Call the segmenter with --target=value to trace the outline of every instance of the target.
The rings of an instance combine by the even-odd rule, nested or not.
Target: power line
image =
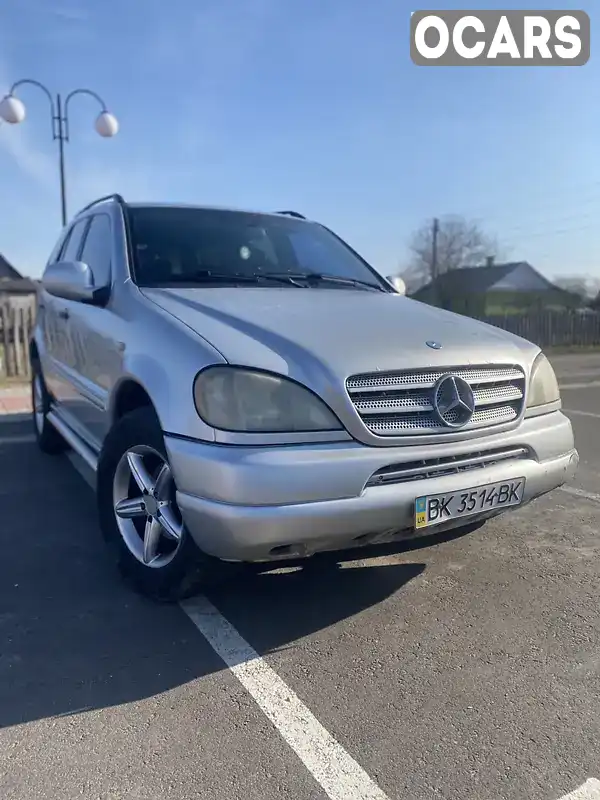
[[[530,203],[537,210],[545,210],[565,202],[565,197],[572,193],[579,194],[579,201],[588,197],[589,201],[595,200],[596,192],[600,196],[600,180],[593,180],[578,185],[566,186],[561,186],[559,191],[552,197],[548,197],[548,185],[536,184],[542,194],[543,201],[541,206],[536,192],[524,192],[520,185],[517,196],[520,202]],[[486,217],[491,216],[502,218],[516,213],[513,207],[508,207],[506,202],[499,201],[501,205],[496,203],[483,205],[468,211],[470,217]],[[550,189],[556,191],[556,186]],[[532,188],[527,186],[528,190]]]
[[[518,218],[518,225],[513,225],[508,229],[520,228],[525,225],[548,222],[549,223],[568,220],[591,212],[595,213],[600,207],[600,195],[585,202],[574,204],[566,204],[561,208],[546,210],[541,209],[535,210],[531,213],[514,211],[513,216]],[[489,225],[494,225],[505,228],[506,223],[497,224],[502,218],[489,217],[487,218],[479,218],[480,224],[486,223]]]
[[[598,219],[598,213],[594,212],[590,212],[586,214],[576,214],[556,219],[550,219],[546,221],[543,227],[535,223],[530,226],[525,225],[504,229],[500,229],[500,236],[505,237],[510,236],[511,238],[534,237],[546,235],[550,235],[557,230],[557,226],[563,226],[564,231],[572,228],[564,228],[564,223],[571,222]],[[594,226],[585,226],[589,228]],[[572,230],[578,230],[577,227]]]
[[[534,233],[520,237],[521,241],[526,241],[532,239],[543,238],[551,238],[567,234],[583,232],[594,229],[597,229],[597,224],[590,224],[579,227],[571,227],[559,229],[555,229],[547,231]],[[600,241],[599,246],[600,248]]]

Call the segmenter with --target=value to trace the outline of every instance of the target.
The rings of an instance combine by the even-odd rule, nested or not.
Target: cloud
[[[148,0],[143,16],[135,15],[137,64],[143,63],[147,82],[164,84],[166,73],[173,82],[173,113],[167,140],[160,127],[147,138],[129,131],[125,121],[115,144],[90,141],[97,136],[91,132],[89,149],[85,125],[66,149],[66,172],[69,216],[95,198],[118,191],[128,200],[150,201],[172,198],[175,193],[194,199],[199,191],[191,159],[209,159],[214,166],[223,158],[223,89],[242,87],[245,75],[264,42],[275,30],[274,16],[280,12],[277,0],[253,0],[252,4],[241,0],[205,0],[200,8],[173,0],[172,13],[164,17],[164,4],[158,0]],[[15,184],[11,203],[4,201],[4,227],[0,249],[28,273],[37,274],[57,234],[60,217],[57,143],[50,139],[50,120],[43,118],[48,109],[40,108],[41,116],[35,123],[15,126],[0,123],[0,169]],[[81,10],[68,0],[61,0],[55,8],[38,0],[24,0],[19,7],[19,23],[10,34],[49,38],[71,35],[79,29],[98,39],[100,28],[91,24],[87,6]],[[9,62],[10,47],[3,47],[3,34],[0,29],[0,98],[10,86],[6,78],[14,73]],[[124,14],[123,22],[127,36],[135,18]],[[96,8],[89,10],[100,21],[105,15]],[[73,53],[62,61],[72,61]]]
[[[46,258],[58,235],[60,228],[60,220],[58,156],[56,142],[52,142],[48,131],[39,132],[39,126],[32,127],[0,123],[0,170],[5,176],[9,168],[1,162],[10,160],[16,169],[10,193],[5,192],[2,207],[3,222],[0,249],[21,271],[35,277],[40,275]],[[68,213],[70,217],[86,204],[97,198],[117,191],[132,199],[159,199],[167,189],[148,165],[131,159],[124,168],[122,164],[112,164],[110,158],[104,159],[101,153],[88,153],[87,149],[69,152],[68,145],[66,166]],[[4,94],[7,85],[0,79],[0,97]],[[35,134],[40,137],[38,146]],[[96,144],[102,150],[102,143]]]
[[[128,162],[126,170],[120,165],[113,165],[87,155],[77,159],[77,165],[69,160],[67,153],[66,169],[69,209],[72,214],[80,207],[99,197],[118,191],[127,196],[143,199],[159,195],[161,188],[162,180],[157,180],[154,173],[147,164]],[[9,156],[24,175],[35,182],[38,188],[49,193],[57,193],[59,188],[58,155],[53,158],[34,146],[23,130],[14,130],[13,126],[3,125],[0,129],[0,148]]]
[[[21,271],[34,277],[40,276],[46,257],[57,239],[60,228],[60,189],[58,167],[58,159],[41,152],[11,126],[5,125],[0,130],[0,163],[4,154],[13,159],[24,178],[11,194],[12,202],[8,202],[6,192],[2,210],[3,222],[0,249]],[[67,208],[69,219],[87,203],[117,191],[130,200],[157,200],[167,197],[168,187],[144,164],[129,162],[126,168],[108,163],[100,158],[79,153],[77,158],[66,159]]]
[[[277,0],[253,0],[247,3],[240,0],[230,0],[224,3],[213,0],[203,3],[201,10],[190,9],[175,2],[169,17],[165,19],[163,3],[148,6],[149,12],[145,19],[145,29],[140,37],[142,46],[150,63],[163,67],[168,62],[170,70],[188,70],[192,64],[194,82],[202,84],[217,82],[221,85],[233,79],[240,79],[254,54],[268,35],[271,21],[280,8]]]
[[[0,147],[15,163],[23,173],[34,180],[42,188],[51,188],[56,181],[57,164],[50,157],[36,149],[29,141],[25,131],[3,123],[0,129]]]
[[[39,186],[47,188],[56,180],[56,164],[44,153],[39,151],[31,142],[27,130],[19,125],[10,125],[0,120],[0,147],[24,174],[36,181]],[[10,71],[0,62],[0,97],[4,97],[10,87],[10,83],[5,77]]]
[[[86,158],[81,169],[67,169],[68,196],[70,213],[74,213],[80,208],[97,198],[117,192],[132,201],[158,200],[167,196],[163,178],[158,178],[147,164],[129,162],[125,170],[118,165],[114,166],[103,161]]]
[[[0,157],[4,153],[27,179],[31,180],[45,193],[56,193],[58,189],[58,159],[57,144],[51,140],[49,112],[47,108],[48,118],[48,131],[40,131],[37,125],[33,129],[25,125],[11,125],[0,121]],[[66,166],[69,194],[73,199],[70,204],[74,210],[73,200],[83,205],[98,197],[119,190],[142,196],[152,192],[152,182],[149,177],[152,172],[146,164],[136,163],[134,158],[128,162],[126,170],[120,165],[112,166],[94,156],[80,155],[77,161],[82,164],[71,172],[69,167],[70,159],[67,145],[67,162]],[[9,72],[5,65],[0,62],[0,97],[5,95],[10,85],[4,76]],[[42,136],[46,132],[47,140],[42,150],[34,139],[34,135]]]
[[[66,6],[62,7],[55,7],[50,10],[52,14],[62,20],[70,22],[85,22],[89,19],[89,15],[87,11],[80,7],[70,6]]]

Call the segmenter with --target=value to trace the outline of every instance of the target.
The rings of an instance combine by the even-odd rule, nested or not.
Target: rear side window
[[[80,245],[86,229],[88,221],[86,218],[75,223],[70,232],[61,252],[60,260],[65,261],[77,261],[78,259]]]
[[[108,286],[111,282],[111,262],[112,248],[111,225],[109,217],[105,214],[93,215],[85,240],[80,260],[89,265],[93,272],[96,286]]]

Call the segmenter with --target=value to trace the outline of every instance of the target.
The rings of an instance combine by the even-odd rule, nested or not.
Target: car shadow
[[[0,727],[123,704],[150,697],[224,669],[223,663],[178,606],[157,605],[135,594],[124,585],[110,561],[98,529],[94,494],[65,457],[43,456],[24,435],[32,430],[15,421],[15,425],[0,423],[0,549]],[[234,624],[243,624],[242,633],[261,654],[293,645],[298,638],[335,624],[385,600],[422,572],[426,565],[412,562],[356,565],[351,569],[340,569],[340,559],[325,556],[292,573],[275,570],[254,571],[230,586],[210,594],[211,599]]]
[[[464,536],[481,525],[477,524],[457,531],[448,531],[383,545],[358,548],[347,551],[317,555],[305,561],[296,561],[251,568],[237,583],[211,591],[210,598],[219,609],[253,645],[262,654],[268,654],[317,631],[334,625],[382,602],[423,572],[427,566],[421,561],[398,561],[393,558],[418,550],[424,550]],[[389,563],[380,563],[383,558],[392,558]]]

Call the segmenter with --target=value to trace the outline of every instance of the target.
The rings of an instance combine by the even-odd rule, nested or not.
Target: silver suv
[[[87,206],[63,232],[46,266],[31,349],[35,430],[41,449],[54,453],[71,446],[95,472],[100,526],[123,573],[137,589],[157,599],[174,600],[189,595],[246,563],[298,560],[320,551],[343,549],[472,526],[554,489],[573,476],[578,462],[570,421],[562,414],[556,375],[538,346],[491,326],[409,300],[326,227],[293,212],[267,213],[169,205],[129,204],[115,194]]]

